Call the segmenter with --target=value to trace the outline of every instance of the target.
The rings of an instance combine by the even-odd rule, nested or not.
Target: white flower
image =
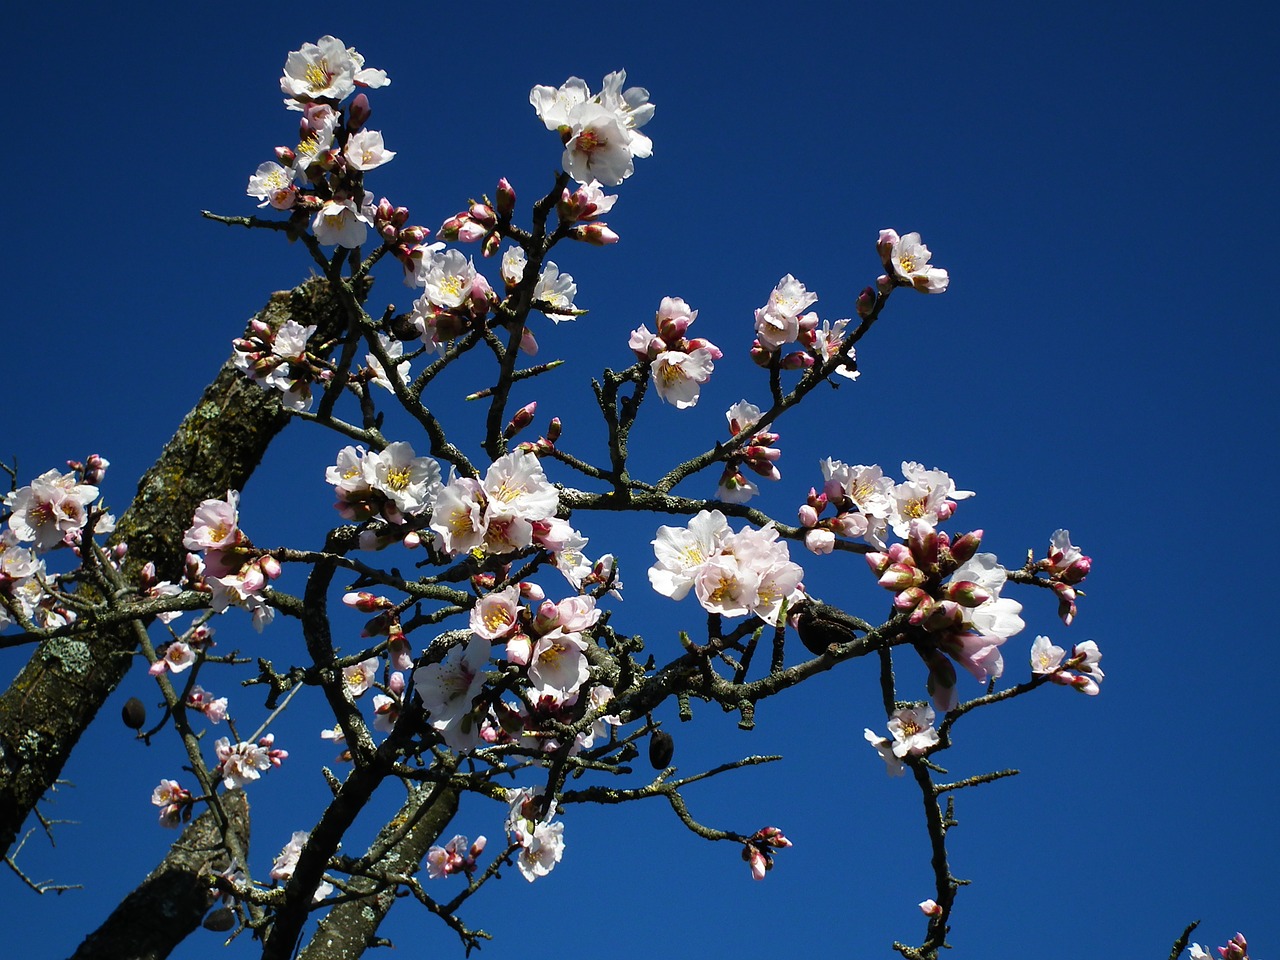
[[[533,648],[528,668],[529,681],[536,697],[548,696],[562,703],[572,697],[586,680],[589,672],[584,652],[587,644],[578,633],[567,633],[560,627],[539,639]]]
[[[485,499],[479,481],[465,476],[453,479],[439,491],[429,526],[443,538],[445,550],[451,554],[456,554],[474,549],[483,543],[487,529],[485,514]]]
[[[361,466],[363,478],[368,485],[390,499],[400,513],[410,515],[423,513],[432,507],[441,489],[439,464],[431,457],[416,457],[412,446],[405,441],[390,444],[380,453],[370,452],[364,456]]]
[[[1056,672],[1060,667],[1065,653],[1064,649],[1052,644],[1049,638],[1045,636],[1036,636],[1031,649],[1031,670],[1034,675],[1047,674]]]
[[[219,768],[223,782],[227,789],[236,789],[260,778],[262,773],[270,769],[272,764],[268,748],[258,744],[239,742],[232,747],[228,738],[224,737],[218,739],[215,744],[215,751],[220,763]]]
[[[384,351],[395,363],[394,370],[397,380],[402,383],[407,383],[411,376],[411,361],[398,359],[403,355],[404,345],[401,341],[378,332],[377,337]],[[372,376],[371,382],[394,394],[393,385],[386,371],[375,355],[371,353],[366,355],[365,360]]]
[[[892,752],[899,759],[908,755],[922,755],[939,742],[939,735],[933,727],[935,712],[930,705],[920,707],[900,708],[895,710],[887,726],[894,739]]]
[[[682,600],[693,585],[698,570],[711,558],[720,554],[724,541],[731,533],[725,516],[718,511],[702,511],[693,517],[685,528],[660,526],[652,543],[657,561],[648,571],[649,580],[655,591],[674,600]]]
[[[478,636],[490,641],[501,639],[519,627],[518,617],[520,610],[520,589],[518,585],[513,585],[502,590],[489,593],[479,599],[470,614],[470,628]]]
[[[604,186],[617,186],[634,171],[633,157],[646,157],[652,154],[652,142],[638,131],[652,116],[654,109],[644,89],[635,87],[622,90],[626,72],[618,71],[605,76],[603,92],[593,97],[582,79],[572,77],[559,89],[540,85],[533,88],[529,100],[548,129],[567,134],[562,162],[566,171],[582,184],[597,181]]]
[[[192,551],[218,550],[234,546],[243,539],[238,527],[238,509],[239,495],[237,491],[229,490],[225,500],[208,499],[202,502],[195,512],[191,526],[184,534],[183,546]]]
[[[928,293],[940,293],[946,291],[949,281],[948,273],[945,269],[929,266],[931,254],[927,247],[920,242],[920,234],[913,232],[896,239],[892,244],[889,256],[889,264],[899,282],[911,286],[920,291]]]
[[[504,251],[500,267],[500,272],[505,284],[509,287],[515,287],[522,281],[527,261],[525,251],[519,247],[512,247]]]
[[[347,689],[353,698],[360,696],[370,688],[376,680],[379,666],[379,661],[377,657],[371,657],[359,663],[343,668],[343,677]]]
[[[246,194],[260,200],[259,207],[271,206],[278,210],[290,209],[296,201],[297,189],[293,182],[295,173],[272,160],[261,164],[249,179]]]
[[[67,535],[81,530],[88,520],[87,508],[99,495],[97,486],[77,483],[74,472],[62,474],[55,470],[50,470],[38,477],[30,484],[7,494],[3,502],[12,512],[8,520],[10,530],[22,542],[34,541],[36,551],[48,550],[62,542]]]
[[[553,823],[539,823],[528,833],[523,835],[524,843],[517,856],[517,866],[527,881],[532,882],[538,877],[548,875],[557,863],[562,859],[564,847],[562,821]]]
[[[663,351],[654,358],[651,368],[651,373],[656,390],[663,401],[673,404],[677,409],[687,409],[696,405],[699,398],[701,385],[709,379],[715,367],[711,352],[703,346],[689,352]]]
[[[349,138],[344,149],[344,153],[350,166],[361,171],[371,170],[392,160],[397,153],[385,149],[381,131],[361,130]]]
[[[491,645],[488,640],[473,636],[461,656],[418,668],[413,675],[414,687],[421,698],[430,723],[438,731],[449,746],[459,750],[470,748],[478,742],[479,724],[471,714],[474,706],[473,701],[480,692],[486,678],[484,668],[489,660]]]
[[[895,754],[893,748],[893,742],[887,738],[880,736],[868,728],[864,728],[864,737],[877,751],[886,764],[886,771],[889,776],[902,776],[905,771],[905,765]]]
[[[355,49],[345,47],[341,41],[327,34],[314,43],[308,43],[288,55],[281,80],[281,90],[289,99],[284,102],[293,109],[300,109],[299,104],[324,99],[340,101],[352,93],[357,85],[372,88],[387,86],[391,82],[384,71],[364,67],[364,59]]]
[[[571,275],[560,272],[558,267],[553,261],[547,261],[533,291],[533,300],[545,302],[546,308],[538,307],[546,316],[557,323],[564,319],[573,319],[576,309],[573,300],[577,292],[577,287]],[[505,258],[503,267],[506,271]],[[523,263],[520,272],[523,273]]]
[[[428,261],[424,261],[421,282],[426,288],[424,296],[431,304],[444,309],[452,309],[461,306],[469,295],[476,272],[473,262],[456,249],[435,250]]]
[[[1007,639],[1023,630],[1026,624],[1019,615],[1023,606],[1015,600],[1000,597],[999,593],[1007,579],[1007,570],[997,562],[995,554],[979,553],[964,563],[952,575],[951,582],[956,583],[967,581],[973,582],[991,594],[991,598],[976,607],[965,611],[965,619],[977,633]],[[998,678],[1001,673],[997,670],[991,673]]]
[[[370,221],[351,199],[340,200],[330,199],[324,203],[311,222],[316,241],[323,245],[334,245],[349,249],[354,249],[364,244],[367,238]]]

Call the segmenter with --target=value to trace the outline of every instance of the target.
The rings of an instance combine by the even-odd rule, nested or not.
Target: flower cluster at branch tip
[[[314,353],[308,351],[308,341],[317,329],[315,324],[304,326],[291,319],[287,320],[274,330],[261,320],[251,320],[249,335],[233,341],[233,358],[237,368],[252,380],[281,393],[281,401],[289,410],[300,411],[308,410],[313,402],[312,385],[325,385],[332,377],[332,368]]]
[[[465,835],[456,835],[443,846],[435,845],[430,847],[425,859],[429,878],[436,879],[460,873],[469,877],[475,872],[477,865],[476,861],[487,845],[487,839],[483,836],[478,837],[472,844]]]
[[[520,846],[516,862],[521,873],[529,883],[542,876],[546,876],[562,858],[564,847],[563,822],[552,822],[556,809],[556,800],[544,800],[540,791],[526,788],[507,789],[506,796],[509,808],[505,829]]]
[[[655,335],[643,324],[630,333],[629,346],[639,359],[650,364],[650,375],[659,397],[679,409],[686,409],[697,405],[702,385],[709,380],[714,368],[714,361],[722,358],[722,351],[709,341],[701,338],[687,339],[686,332],[699,314],[680,298],[663,297],[655,318],[658,331]]]
[[[168,828],[175,828],[181,823],[190,820],[193,801],[192,795],[174,780],[161,780],[157,787],[153,790],[152,803],[160,808],[159,819],[161,826]]]
[[[769,870],[773,868],[773,850],[789,848],[793,845],[777,827],[769,826],[760,829],[745,843],[742,855],[743,860],[748,862],[753,880],[763,880]]]
[[[1221,960],[1249,960],[1247,941],[1242,933],[1237,932],[1235,936],[1230,939],[1226,945],[1216,948]],[[1189,955],[1192,960],[1213,960],[1212,954],[1198,943],[1193,943],[1189,948]]]
[[[905,772],[903,758],[909,756],[923,756],[939,743],[939,734],[933,726],[935,715],[933,708],[927,705],[904,707],[893,710],[887,725],[893,740],[879,736],[869,728],[864,730],[864,737],[880,754],[885,763],[889,776],[900,776]]]
[[[262,597],[268,582],[278,577],[282,571],[279,562],[269,553],[256,549],[238,526],[239,492],[229,491],[225,500],[210,499],[203,501],[196,511],[191,525],[184,534],[184,546],[189,550],[203,553],[203,559],[193,554],[188,557],[189,575],[211,594],[213,611],[221,612],[231,605],[240,606],[252,615],[254,627],[260,632],[274,617],[274,611]]]
[[[272,879],[278,881],[287,881],[292,878],[303,848],[310,837],[309,831],[294,831],[290,840],[275,859],[270,874]],[[319,902],[333,892],[334,886],[326,881],[321,881],[312,895],[313,902]]]
[[[255,743],[241,742],[232,745],[228,737],[219,738],[215,743],[215,752],[219,762],[215,771],[227,789],[239,788],[259,779],[262,773],[279,766],[288,756],[288,752],[274,747],[274,734],[266,734]]]
[[[884,229],[880,233],[876,247],[889,274],[880,278],[881,287],[908,286],[925,293],[942,293],[947,289],[949,281],[947,270],[929,265],[931,254],[918,233],[913,232],[900,237],[893,229]]]
[[[624,88],[626,71],[616,71],[605,76],[600,94],[592,95],[585,82],[573,76],[558,88],[542,85],[535,86],[530,93],[530,102],[548,130],[556,131],[564,142],[563,169],[583,185],[595,181],[605,186],[615,186],[634,173],[634,158],[646,158],[652,154],[652,141],[637,131],[653,117],[654,105],[649,102],[648,91],[638,87]]]
[[[775,464],[782,452],[773,446],[779,439],[779,434],[763,430],[754,432],[747,443],[740,445],[725,461],[725,465],[716,494],[718,499],[731,503],[743,503],[759,493],[759,488],[741,472],[744,467],[769,480],[778,480],[782,477]],[[748,426],[759,423],[762,413],[757,406],[743,400],[730,407],[726,414],[730,435],[737,438]]]
[[[732,617],[753,614],[776,627],[785,605],[788,609],[804,596],[801,567],[790,560],[787,542],[779,540],[776,528],[731,530],[723,513],[702,510],[683,528],[661,525],[653,542],[657,562],[648,571],[651,586],[660,594],[681,601],[692,587],[701,605],[710,612]]]
[[[9,492],[0,501],[0,507],[9,512],[5,528],[0,530],[0,594],[13,608],[0,604],[0,631],[17,622],[25,621],[45,629],[64,626],[76,620],[76,610],[63,591],[63,575],[51,575],[41,555],[63,548],[80,558],[84,531],[92,525],[90,536],[113,532],[116,519],[101,506],[99,488],[110,462],[94,453],[83,462],[68,461],[69,471],[48,470],[30,483]],[[122,543],[106,553],[106,562],[118,570],[128,547]]]

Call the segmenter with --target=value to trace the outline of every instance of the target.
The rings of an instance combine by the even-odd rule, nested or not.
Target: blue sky
[[[782,421],[782,476],[760,505],[789,523],[825,456],[895,468],[904,459],[942,468],[978,495],[956,515],[1011,567],[1063,526],[1096,562],[1076,626],[1065,631],[1044,599],[1025,595],[1027,631],[1006,645],[1007,678],[1024,678],[1030,639],[1098,640],[1108,677],[1097,699],[1055,688],[964,720],[943,763],[960,776],[1016,765],[1023,775],[958,797],[952,868],[963,878],[951,939],[962,956],[1074,957],[1100,949],[1161,958],[1187,921],[1202,917],[1201,943],[1244,929],[1260,956],[1276,953],[1276,749],[1269,729],[1275,592],[1265,567],[1278,532],[1268,490],[1276,469],[1275,189],[1276,13],[1191,3],[921,6],[798,4],[776,7],[653,4],[625,11],[565,3],[552,16],[503,5],[275,8],[234,4],[90,9],[27,5],[10,15],[13,142],[13,225],[3,287],[7,364],[0,451],[29,477],[95,450],[112,460],[106,496],[119,507],[267,295],[308,275],[306,254],[277,237],[203,222],[199,210],[251,214],[243,183],[296,123],[281,105],[277,79],[287,51],[334,32],[395,81],[372,95],[373,126],[399,155],[368,182],[432,228],[507,175],[526,206],[549,187],[560,149],[528,107],[528,88],[623,68],[656,102],[654,153],[618,191],[615,248],[555,251],[591,313],[574,324],[537,330],[545,356],[570,359],[538,416],[561,415],[570,446],[591,454],[590,372],[627,365],[626,334],[671,294],[701,310],[696,329],[726,352],[697,410],[646,409],[635,444],[656,472],[722,434],[724,409],[741,397],[764,403],[765,379],[747,360],[753,311],[787,272],[818,293],[822,318],[850,316],[857,291],[880,272],[873,245],[880,227],[919,231],[953,281],[942,298],[897,294],[859,352],[862,379]],[[888,957],[893,938],[916,943],[924,930],[915,903],[931,893],[918,792],[885,776],[861,729],[884,723],[871,665],[855,663],[762,707],[753,734],[705,707],[675,732],[682,774],[752,753],[785,753],[785,761],[692,788],[689,804],[702,821],[740,831],[775,822],[796,842],[763,884],[751,883],[735,849],[693,839],[660,804],[569,812],[565,860],[532,887],[513,874],[471,902],[465,919],[496,934],[491,954],[635,956],[716,949],[750,958],[818,950]],[[59,828],[56,849],[34,837],[22,859],[30,874],[86,888],[39,899],[0,873],[9,942],[24,956],[65,956],[162,855],[173,836],[155,827],[149,790],[181,762],[174,745],[137,746],[114,717],[126,696],[155,697],[135,670],[82,745],[51,813],[80,823]],[[257,543],[312,545],[333,518],[323,472],[340,442],[294,424],[245,491],[244,522]],[[320,715],[303,706],[288,712],[277,736],[294,756],[250,793],[258,871],[322,803]],[[661,660],[700,613],[649,593],[643,574],[656,517],[616,533],[630,589],[613,622],[641,631]],[[872,618],[885,602],[859,559],[798,555],[812,592]],[[444,925],[406,903],[386,933],[404,949],[457,950]],[[300,646],[285,624],[261,637],[229,618],[219,639],[285,663]],[[457,830],[498,836],[499,810],[464,806]],[[388,262],[370,304],[412,301]],[[460,396],[484,384],[457,379],[437,400],[459,422]],[[613,546],[606,517],[582,519],[595,553]],[[191,938],[177,957],[212,955],[214,934]],[[262,707],[223,680],[247,719]],[[0,651],[6,679],[26,657]]]

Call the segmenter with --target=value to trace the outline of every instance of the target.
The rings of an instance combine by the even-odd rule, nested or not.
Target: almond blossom
[[[219,775],[227,789],[240,788],[261,778],[262,773],[279,766],[288,756],[287,752],[273,747],[274,735],[268,734],[255,743],[241,742],[232,745],[227,737],[219,738],[215,743],[215,752],[219,762],[214,772]]]
[[[326,34],[315,43],[304,43],[300,49],[289,53],[280,82],[281,91],[289,98],[284,103],[291,109],[300,110],[303,104],[320,100],[341,101],[354,92],[356,86],[375,88],[391,85],[385,71],[364,67],[364,58],[353,48],[348,48],[337,38]]]
[[[469,749],[478,742],[479,721],[473,715],[474,701],[482,689],[487,675],[484,671],[491,653],[491,642],[474,635],[461,655],[452,655],[444,661],[420,666],[413,674],[413,686],[421,698],[430,724],[450,747],[459,750]]]
[[[898,284],[911,286],[924,293],[941,293],[947,289],[949,278],[946,270],[929,265],[931,254],[929,250],[921,241],[920,234],[913,232],[900,237],[891,229],[881,230],[877,246],[884,262]]]
[[[559,132],[564,140],[565,148],[562,160],[564,170],[581,183],[596,181],[605,186],[616,186],[634,172],[634,158],[651,156],[652,142],[637,130],[653,116],[654,106],[648,102],[648,91],[635,87],[622,90],[626,71],[618,71],[605,76],[602,92],[593,97],[584,81],[572,76],[560,89],[542,85],[535,86],[530,93],[530,102],[547,129]]]
[[[33,542],[37,551],[49,550],[81,530],[88,521],[87,507],[98,498],[99,492],[96,486],[79,483],[74,472],[62,473],[56,470],[49,470],[35,479],[30,484],[6,494],[3,503],[12,512],[8,519],[9,528],[19,541]]]

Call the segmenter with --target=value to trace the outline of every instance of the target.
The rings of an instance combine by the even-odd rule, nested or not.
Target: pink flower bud
[[[917,568],[900,563],[891,563],[878,580],[879,585],[887,589],[897,592],[923,583],[926,578],[925,574]]]
[[[941,916],[943,910],[941,906],[931,899],[926,899],[918,905],[923,914],[930,917]]]
[[[876,304],[877,300],[877,296],[875,288],[868,286],[857,296],[855,308],[859,316],[864,318],[870,315]]]
[[[394,605],[388,598],[377,596],[364,591],[350,592],[343,596],[343,603],[365,613],[371,613],[377,610],[390,608]]]
[[[355,133],[362,129],[371,116],[371,110],[367,96],[361,91],[350,103],[347,113],[347,128],[351,133]]]
[[[421,544],[421,535],[416,531],[411,530],[403,536],[402,543],[406,549],[417,549]]]
[[[957,564],[961,564],[972,558],[977,552],[981,544],[984,532],[981,528],[965,534],[953,541],[951,545],[950,550],[953,559]]]
[[[258,565],[267,579],[277,579],[281,574],[282,570],[281,565],[276,558],[268,554],[260,558]]]
[[[911,520],[909,528],[909,546],[914,562],[920,567],[932,567],[937,563],[938,557],[937,537],[932,525],[918,520]]]
[[[571,229],[569,233],[570,238],[599,246],[617,243],[620,237],[603,222],[594,222],[586,224],[580,224]]]
[[[296,155],[294,151],[286,146],[277,146],[274,151],[276,158],[283,166],[292,166],[296,159]]]
[[[518,410],[507,425],[503,434],[504,438],[509,439],[530,425],[536,412],[537,402],[533,401]]]
[[[807,548],[816,555],[824,555],[829,554],[834,550],[835,536],[829,529],[814,529],[808,531],[804,538],[804,543]]]
[[[979,606],[991,599],[992,594],[974,581],[959,581],[948,584],[945,589],[948,599],[952,600],[964,607],[972,608]]]
[[[422,243],[430,233],[426,228],[419,226],[412,226],[401,230],[399,235],[401,243],[415,246]]]
[[[403,672],[397,671],[391,674],[387,685],[388,689],[393,695],[398,696],[403,693],[406,687],[406,681]]]
[[[805,504],[798,509],[798,517],[800,525],[804,527],[814,527],[818,521],[818,515],[814,507],[809,504]]]
[[[715,345],[706,339],[700,338],[693,338],[687,342],[687,352],[691,353],[698,349],[706,349],[713,360],[720,360],[723,356],[722,351]]]
[[[877,576],[885,572],[892,561],[884,552],[869,552],[864,555],[864,558],[872,570]]]
[[[456,238],[459,242],[466,243],[480,241],[488,232],[488,227],[473,220],[468,219],[460,224],[458,229]]]
[[[879,234],[876,246],[877,253],[886,267],[889,263],[893,245],[899,241],[899,236],[895,230],[889,229],[882,229]]]
[[[931,599],[926,591],[919,587],[910,587],[896,594],[893,603],[894,608],[904,612],[917,609],[921,604],[929,602]]]
[[[470,857],[475,858],[479,857],[483,852],[487,843],[487,839],[483,836],[479,836],[473,842],[470,847],[469,852]]]
[[[482,244],[482,256],[486,258],[490,258],[498,252],[502,238],[500,234],[495,230],[488,233],[485,238]]]
[[[459,214],[447,219],[436,232],[438,237],[447,241],[456,241],[459,237],[459,232],[464,223],[469,222],[465,214]]]
[[[143,567],[139,574],[139,586],[144,590],[148,589],[156,582],[156,570],[154,562],[148,561]]]
[[[783,358],[780,365],[782,369],[790,370],[803,369],[808,369],[814,365],[814,358],[808,354],[801,351],[793,351]]]
[[[548,443],[553,444],[559,439],[562,431],[562,424],[560,418],[556,417],[551,420],[546,433],[546,439]]]
[[[1058,577],[1062,582],[1069,584],[1077,584],[1084,580],[1088,575],[1091,569],[1091,558],[1082,556],[1067,567]]]
[[[516,199],[516,194],[513,187],[507,179],[504,177],[499,180],[496,191],[496,205],[498,214],[504,218],[509,218],[514,210]]]

